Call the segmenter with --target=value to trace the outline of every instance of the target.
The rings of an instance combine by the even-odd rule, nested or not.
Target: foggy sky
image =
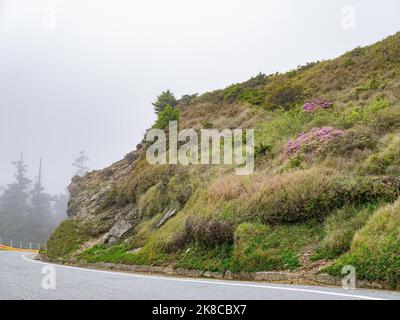
[[[400,30],[400,2],[396,0],[259,0],[158,0],[135,1],[129,0],[0,0],[0,186],[11,182],[13,173],[12,163],[22,150],[29,165],[31,179],[36,173],[40,157],[44,157],[44,182],[49,192],[63,192],[73,172],[71,165],[81,150],[85,150],[90,158],[90,168],[99,169],[120,159],[134,148],[154,119],[151,103],[160,92],[169,88],[179,97],[184,94],[208,91],[246,80],[260,72],[267,74],[291,69],[307,62],[335,57],[357,46],[371,44]],[[342,27],[343,5],[355,5],[357,28],[348,30]],[[55,9],[55,25],[46,21]]]

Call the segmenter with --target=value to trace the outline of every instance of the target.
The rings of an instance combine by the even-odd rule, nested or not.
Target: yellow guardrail
[[[0,250],[7,251],[25,252],[38,253],[39,251],[43,246],[43,245],[39,243],[27,242],[18,241],[5,239],[0,238]]]
[[[22,249],[10,247],[2,245],[0,245],[0,250],[7,251],[25,252],[39,253],[38,252],[40,251],[38,250]]]

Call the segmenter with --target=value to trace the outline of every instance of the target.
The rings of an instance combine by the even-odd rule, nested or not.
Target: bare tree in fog
[[[73,165],[76,169],[75,175],[82,176],[90,169],[86,164],[89,160],[90,159],[86,156],[85,151],[81,151],[79,157],[74,161]]]

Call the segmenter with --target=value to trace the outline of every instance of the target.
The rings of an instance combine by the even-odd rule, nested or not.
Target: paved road
[[[141,299],[148,300],[185,299],[194,300],[198,299],[211,300],[238,300],[247,299],[268,300],[307,299],[313,300],[328,299],[400,299],[400,293],[381,291],[363,290],[347,291],[337,288],[326,288],[306,286],[280,285],[257,282],[214,281],[210,280],[178,278],[92,270],[63,266],[53,266],[56,271],[56,290],[42,288],[43,277],[50,274],[48,268],[43,269],[48,264],[32,260],[32,256],[11,252],[0,251],[0,300],[21,299],[99,299]],[[42,275],[42,271],[47,273]],[[51,282],[43,281],[48,284]]]

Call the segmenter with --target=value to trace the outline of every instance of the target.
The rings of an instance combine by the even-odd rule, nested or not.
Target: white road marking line
[[[307,293],[335,296],[343,297],[366,300],[386,300],[386,299],[374,297],[359,295],[348,294],[336,292],[325,291],[309,289],[295,288],[277,286],[248,284],[246,283],[238,283],[219,281],[218,280],[212,281],[203,280],[185,279],[171,277],[167,277],[144,275],[127,273],[110,271],[90,269],[71,266],[68,266],[53,264],[31,259],[22,254],[22,258],[26,261],[31,263],[42,264],[50,264],[58,268],[62,268],[82,271],[100,273],[111,275],[115,275],[151,279],[165,281],[171,281],[192,283],[207,284],[216,285],[235,286],[257,288],[276,290],[291,291]]]

